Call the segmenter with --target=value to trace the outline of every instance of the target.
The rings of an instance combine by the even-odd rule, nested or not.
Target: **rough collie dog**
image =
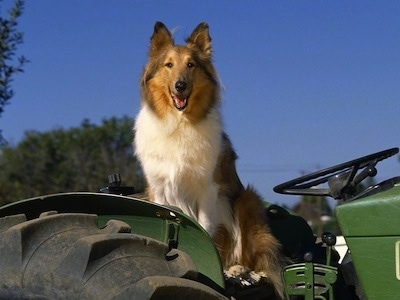
[[[228,136],[224,133],[219,109],[220,103],[220,92],[219,81],[212,63],[211,40],[207,23],[200,23],[186,41],[186,45],[175,45],[171,34],[163,23],[156,22],[151,40],[148,63],[145,68],[140,82],[142,99],[142,106],[135,123],[135,153],[140,161],[147,181],[150,200],[160,204],[176,206],[197,220],[212,237],[217,247],[225,270],[234,265],[240,265],[250,270],[265,273],[273,285],[278,298],[282,298],[283,290],[280,274],[284,262],[278,241],[274,238],[266,224],[263,202],[252,188],[244,188],[236,172],[235,164],[236,156]]]

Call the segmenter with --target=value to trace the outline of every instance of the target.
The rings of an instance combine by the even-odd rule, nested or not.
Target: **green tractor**
[[[0,299],[271,299],[271,287],[266,283],[251,277],[229,277],[224,274],[217,251],[211,238],[198,223],[174,207],[161,206],[138,198],[133,188],[121,186],[120,176],[112,175],[109,179],[110,185],[97,193],[82,192],[47,195],[11,203],[0,208]],[[265,204],[265,213],[274,234],[282,243],[284,253],[294,261],[281,272],[287,299],[398,299],[400,292],[400,219],[396,217],[400,209],[400,176],[390,179],[359,192],[357,188],[363,180],[376,174],[376,163],[398,153],[399,148],[393,148],[354,160],[301,177],[274,187],[275,192],[297,195],[318,195],[329,196],[342,201],[336,208],[336,217],[349,249],[341,264],[334,248],[336,237],[329,233],[324,233],[319,243],[304,219],[277,205]]]

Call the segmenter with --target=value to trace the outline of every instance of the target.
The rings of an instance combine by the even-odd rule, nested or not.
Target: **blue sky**
[[[27,2],[19,28],[25,35],[25,41],[19,51],[32,61],[25,67],[25,73],[16,76],[13,86],[16,94],[0,119],[0,127],[8,140],[16,144],[27,130],[45,131],[60,127],[78,126],[85,117],[98,124],[104,118],[127,115],[133,117],[138,113],[140,99],[138,85],[155,21],[162,21],[171,29],[176,29],[175,40],[181,44],[199,22],[209,22],[213,42],[214,60],[224,86],[222,111],[226,130],[230,136],[239,156],[238,170],[243,183],[253,185],[267,201],[293,205],[299,199],[272,193],[273,186],[308,172],[388,148],[400,146],[400,1],[394,1],[174,1],[36,0]],[[400,174],[400,162],[393,158],[382,163],[376,181]],[[2,4],[2,14],[12,1],[4,0]]]

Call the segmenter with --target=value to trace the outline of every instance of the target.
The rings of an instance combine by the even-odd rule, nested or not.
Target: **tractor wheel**
[[[83,214],[59,214],[55,212],[47,212],[35,219],[27,221],[25,215],[17,215],[0,218],[0,299],[227,299],[221,294],[199,281],[199,275],[190,257],[185,253],[176,249],[170,250],[166,244],[150,238],[130,233],[130,227],[126,223],[111,219],[103,229],[97,227],[97,215]]]

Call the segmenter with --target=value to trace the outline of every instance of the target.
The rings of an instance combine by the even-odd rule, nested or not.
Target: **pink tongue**
[[[183,107],[186,103],[186,98],[182,96],[181,97],[178,95],[173,94],[173,98],[175,102],[176,106],[181,107]]]
[[[178,99],[175,101],[177,106],[179,107],[183,107],[185,105],[185,101],[183,100]]]

